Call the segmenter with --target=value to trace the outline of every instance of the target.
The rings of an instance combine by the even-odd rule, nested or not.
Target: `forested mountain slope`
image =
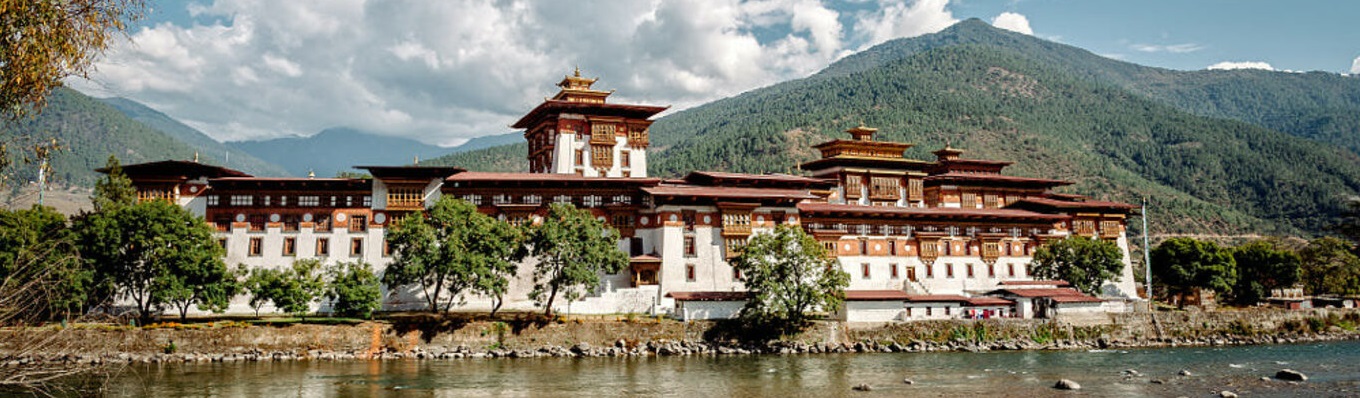
[[[181,122],[143,104],[125,98],[113,97],[99,100],[113,107],[134,120],[187,144],[202,155],[207,155],[214,159],[220,159],[223,166],[243,171],[256,176],[284,176],[289,175],[282,167],[259,159],[246,152],[232,148]]]

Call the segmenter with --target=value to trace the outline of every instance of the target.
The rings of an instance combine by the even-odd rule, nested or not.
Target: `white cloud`
[[[1360,74],[1360,57],[1358,57],[1354,59],[1350,68],[1350,73],[1353,74]]]
[[[1004,12],[992,19],[992,25],[998,28],[1009,30],[1029,35],[1033,35],[1033,31],[1027,18],[1022,14],[1010,12]]]
[[[1276,70],[1273,66],[1266,62],[1256,61],[1246,61],[1242,62],[1224,61],[1209,66],[1205,69],[1212,70],[1224,70],[1247,69],[1256,69],[1272,71]]]
[[[1136,51],[1154,53],[1158,52],[1179,53],[1186,53],[1195,52],[1206,48],[1202,45],[1194,43],[1183,43],[1181,44],[1160,45],[1154,44],[1133,44],[1129,46]]]
[[[936,32],[956,22],[945,0],[880,0],[872,10],[843,15],[827,4],[832,0],[729,0],[586,2],[547,0],[475,0],[402,2],[398,0],[337,0],[324,3],[263,0],[206,0],[185,5],[198,24],[160,23],[143,27],[104,54],[92,81],[72,80],[72,85],[92,94],[123,96],[142,102],[224,141],[313,134],[328,127],[345,126],[451,146],[476,136],[509,132],[507,125],[557,90],[552,85],[578,65],[586,75],[602,78],[596,88],[618,90],[611,101],[666,105],[680,109],[785,80],[807,76],[844,55],[890,39]]]
[[[913,37],[937,32],[952,25],[958,21],[947,8],[948,0],[879,0],[879,10],[865,13],[859,17],[855,28],[859,35],[865,38],[862,49],[896,38]]]

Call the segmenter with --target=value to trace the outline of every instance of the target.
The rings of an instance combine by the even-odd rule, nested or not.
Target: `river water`
[[[131,367],[110,382],[112,396],[316,397],[377,396],[448,397],[475,396],[588,398],[622,396],[724,397],[930,396],[959,397],[1034,397],[1074,395],[1097,397],[1217,396],[1216,391],[1227,390],[1246,396],[1360,396],[1360,341],[1345,341],[1291,345],[1074,351],[907,353],[611,358],[464,359],[459,360],[343,362],[308,361],[257,363],[174,364]],[[1287,367],[1307,374],[1311,380],[1301,383],[1260,379]],[[1079,382],[1083,389],[1075,393],[1050,388],[1061,377]],[[865,382],[873,387],[871,392],[853,391],[851,387]],[[1125,376],[1126,369],[1136,370],[1141,376]],[[1177,375],[1187,369],[1191,376]]]

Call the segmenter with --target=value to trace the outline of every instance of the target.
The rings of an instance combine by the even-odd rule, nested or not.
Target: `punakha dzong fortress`
[[[1129,310],[1137,301],[1125,222],[1138,206],[1052,191],[1070,181],[1004,175],[1009,162],[968,158],[965,151],[945,145],[926,161],[903,156],[913,144],[878,141],[874,127],[849,128],[845,137],[816,145],[821,157],[798,166],[806,175],[760,174],[696,171],[677,179],[649,177],[647,167],[650,119],[667,107],[609,103],[611,92],[593,89],[596,79],[583,78],[578,71],[556,84],[561,89],[514,123],[528,142],[529,173],[474,172],[455,167],[362,166],[373,178],[266,178],[195,162],[171,160],[123,166],[142,200],[167,200],[184,207],[214,226],[228,265],[282,268],[299,259],[316,258],[326,263],[363,260],[380,271],[392,260],[384,238],[387,227],[406,214],[426,209],[444,195],[474,203],[481,212],[514,224],[537,223],[553,203],[570,203],[591,212],[620,232],[619,249],[630,255],[630,264],[622,273],[603,275],[599,293],[575,301],[557,300],[555,311],[577,314],[662,314],[685,320],[735,317],[747,298],[741,277],[728,263],[752,234],[766,233],[781,224],[800,226],[825,246],[851,278],[843,307],[829,312],[847,322],[885,322],[972,317],[1088,317]],[[1105,283],[1098,297],[1080,293],[1061,281],[1034,280],[1029,265],[1034,250],[1045,242],[1070,236],[1085,236],[1114,241],[1122,251],[1124,267],[1119,280]],[[504,309],[539,310],[528,298],[533,266],[530,258],[511,281]],[[416,292],[385,292],[384,310],[422,309],[427,304]],[[472,297],[462,310],[490,310],[492,299]],[[237,297],[228,313],[254,313],[244,297]]]

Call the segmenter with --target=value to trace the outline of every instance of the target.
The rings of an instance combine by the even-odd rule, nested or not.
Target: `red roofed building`
[[[815,145],[822,157],[802,164],[803,175],[694,171],[677,180],[647,177],[650,119],[667,107],[608,103],[611,92],[593,89],[596,79],[583,78],[578,70],[558,83],[560,90],[514,123],[528,141],[528,173],[469,172],[457,167],[362,166],[373,178],[256,178],[234,170],[192,162],[170,161],[124,166],[143,200],[172,200],[215,224],[229,264],[279,268],[297,259],[314,258],[327,262],[363,260],[383,269],[391,260],[384,233],[394,219],[425,209],[446,195],[474,203],[482,213],[519,226],[539,222],[552,203],[568,203],[587,210],[620,232],[619,248],[631,257],[628,270],[603,276],[600,294],[560,306],[574,313],[669,313],[689,319],[733,316],[747,297],[742,277],[729,263],[751,237],[782,225],[799,226],[816,237],[851,277],[844,316],[851,321],[887,321],[921,319],[919,310],[933,317],[964,317],[983,309],[1008,317],[1012,299],[976,296],[972,293],[1001,286],[1014,298],[1064,285],[1033,280],[1028,267],[1033,250],[1046,241],[1080,234],[1115,241],[1127,252],[1124,220],[1138,210],[1135,206],[1050,191],[1072,182],[1001,174],[1011,162],[963,158],[964,151],[947,145],[930,160],[908,159],[903,152],[913,144],[879,141],[877,129],[861,126],[847,130],[851,137]],[[536,306],[525,297],[530,288],[531,259],[510,286],[505,309],[533,310]],[[410,309],[423,303],[414,290],[385,293],[385,309]],[[1105,296],[1133,298],[1132,275],[1127,265],[1123,280],[1106,285]],[[489,309],[490,299],[472,297],[465,308]],[[250,312],[243,298],[230,311]],[[1062,305],[1075,299],[1065,295],[1048,301]]]

